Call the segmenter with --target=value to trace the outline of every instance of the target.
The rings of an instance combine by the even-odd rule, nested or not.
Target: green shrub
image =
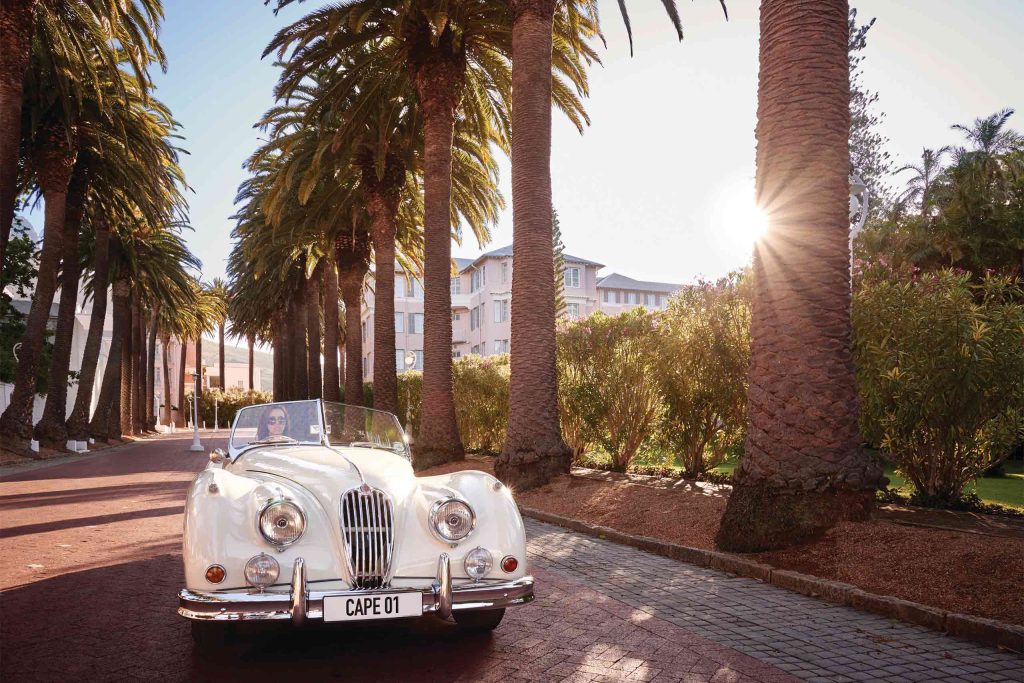
[[[1012,446],[1024,439],[1024,310],[1020,285],[1004,278],[988,277],[979,285],[971,285],[970,274],[942,271],[924,274],[911,280],[879,277],[861,282],[854,296],[853,315],[858,383],[860,392],[862,433],[868,441],[886,451],[901,473],[916,486],[916,503],[949,506],[962,501],[964,485],[1007,457]]]
[[[591,443],[599,445],[611,455],[614,471],[626,471],[637,452],[648,438],[659,414],[660,402],[658,387],[654,377],[659,339],[656,324],[657,316],[640,307],[614,317],[597,313],[584,320],[565,325],[559,332],[558,357],[561,413],[563,436],[578,455]]]
[[[268,403],[272,401],[272,393],[266,392],[232,389],[225,392],[218,388],[211,388],[202,392],[200,403],[200,423],[204,422],[209,428],[214,426],[216,403],[216,417],[221,427],[230,427],[239,409],[246,406]],[[186,411],[191,404],[187,401]]]
[[[750,279],[734,274],[715,283],[704,283],[685,288],[670,298],[667,310],[661,315],[656,376],[664,409],[656,432],[659,445],[665,450],[676,453],[687,476],[696,476],[722,463],[730,450],[743,442],[745,430],[747,377],[750,354]]]
[[[398,417],[406,431],[410,436],[415,436],[419,430],[422,387],[422,372],[413,370],[398,373],[398,390],[399,412]]]

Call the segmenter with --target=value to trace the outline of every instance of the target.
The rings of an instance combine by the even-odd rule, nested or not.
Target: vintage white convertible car
[[[228,452],[218,449],[191,485],[185,510],[183,550],[186,586],[179,592],[179,614],[191,620],[194,639],[200,644],[221,643],[230,624],[250,620],[290,620],[295,626],[312,619],[333,622],[413,617],[432,614],[473,630],[495,629],[507,607],[532,601],[534,579],[526,573],[525,528],[510,491],[494,477],[475,470],[418,478],[413,473],[407,439],[397,419],[389,413],[318,400],[253,405],[239,411],[231,431]]]

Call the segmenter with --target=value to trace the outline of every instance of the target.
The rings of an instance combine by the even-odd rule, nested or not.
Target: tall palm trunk
[[[31,53],[31,42],[34,29],[34,16],[37,0],[6,0],[0,3],[0,263],[4,263],[14,216],[14,208],[17,196],[17,182],[24,80]]]
[[[254,335],[250,334],[247,336],[248,354],[248,390],[253,392],[254,388]]]
[[[555,326],[556,310],[550,158],[551,150],[551,91],[553,0],[509,0],[514,17],[512,32],[513,57],[512,118],[513,137],[512,160],[513,232],[511,363],[508,431],[502,452],[495,465],[496,476],[514,488],[527,489],[546,484],[553,475],[570,471],[571,452],[562,439],[558,410]]]
[[[225,370],[225,320],[220,320],[218,327],[218,367],[221,391],[226,392],[227,388]]]
[[[306,336],[306,329],[305,282],[303,281],[293,294],[290,304],[291,325],[290,334],[290,352],[292,368],[291,400],[303,400],[309,398],[309,381],[307,357],[308,348]]]
[[[757,194],[769,220],[768,232],[754,250],[754,292],[746,448],[717,538],[720,548],[749,552],[778,548],[814,539],[840,520],[865,518],[869,512],[881,474],[860,449],[857,401],[851,346],[848,197],[849,150],[848,7],[846,0],[762,0],[757,139]]]
[[[198,380],[195,385],[195,390],[196,394],[195,399],[199,406],[204,392],[204,388],[203,384],[204,380],[202,353],[202,333],[199,333],[195,341],[196,373],[198,373]],[[197,410],[196,415],[200,412]]]
[[[169,333],[162,333],[160,336],[162,375],[163,393],[162,401],[163,405],[161,413],[161,422],[165,425],[169,427],[172,419],[171,402],[170,367],[169,366],[169,347],[171,336]]]
[[[396,356],[395,307],[394,302],[395,276],[397,195],[391,198],[378,193],[370,196],[367,202],[367,209],[372,221],[372,235],[375,257],[374,330],[373,359],[373,392],[374,408],[396,414],[398,413],[398,394]]]
[[[324,351],[324,399],[337,402],[341,400],[339,365],[339,289],[337,266],[333,258],[326,258],[324,262],[324,335],[323,345]]]
[[[307,342],[307,352],[308,398],[323,398],[323,385],[320,358],[321,335],[320,296],[321,270],[318,266],[311,277],[307,279],[305,286]]]
[[[100,440],[107,440],[121,437],[120,419],[122,359],[124,352],[125,329],[130,325],[130,313],[129,306],[130,286],[126,278],[122,278],[114,281],[112,288],[112,306],[113,310],[112,333],[108,355],[96,408],[89,426],[89,430],[93,437]]]
[[[22,337],[14,388],[9,405],[0,418],[0,436],[7,448],[31,455],[30,443],[33,433],[32,413],[39,362],[41,357],[52,303],[56,287],[57,269],[61,251],[61,237],[64,229],[68,185],[77,154],[74,145],[70,145],[66,131],[58,126],[52,126],[43,132],[44,143],[34,159],[45,205],[44,237],[37,278],[25,331]]]
[[[147,390],[149,386],[147,343],[146,337],[148,317],[142,306],[141,293],[137,293],[135,305],[136,309],[137,325],[132,329],[135,335],[136,363],[135,369],[137,373],[134,391],[136,409],[133,416],[134,422],[134,428],[137,434],[142,434],[147,430],[148,414],[147,406],[148,402]]]
[[[159,318],[162,304],[158,300],[150,314],[150,325],[148,345],[147,372],[146,371],[147,383],[146,392],[145,429],[155,431],[157,416],[154,405],[155,397],[156,346],[157,341]]]
[[[129,295],[127,323],[122,333],[125,341],[121,358],[120,413],[120,423],[121,433],[125,435],[134,435],[134,411],[136,407],[137,397],[134,391],[134,386],[137,379],[137,336],[135,332],[136,314],[134,303],[134,285]]]
[[[81,166],[77,166],[69,184],[62,241],[61,293],[47,388],[47,396],[42,418],[35,428],[35,436],[41,446],[64,451],[68,438],[66,423],[66,412],[68,381],[79,284],[79,233],[84,210],[84,201],[87,184]],[[91,393],[91,386],[86,389]]]
[[[68,438],[84,441],[89,437],[89,425],[92,397],[105,323],[109,277],[110,234],[108,226],[102,218],[95,222],[96,232],[94,248],[93,285],[93,301],[89,328],[79,378],[79,386],[74,408],[67,422]]]
[[[439,59],[429,61],[413,74],[423,113],[424,144],[424,363],[420,428],[414,450],[414,465],[419,470],[441,462],[464,459],[464,452],[456,420],[453,389],[451,296],[451,224],[452,154],[455,114],[466,65]]]
[[[283,313],[277,311],[271,317],[273,367],[273,395],[274,401],[280,401],[287,400],[288,393],[287,386],[287,365],[284,359],[287,347],[287,334],[285,328],[285,319]]]
[[[361,328],[361,309],[362,287],[367,267],[364,262],[358,261],[353,264],[339,264],[339,277],[345,309],[346,331],[345,359],[346,367],[344,400],[348,405],[363,405],[362,341]]]
[[[182,337],[179,341],[180,345],[180,360],[178,369],[177,414],[175,422],[176,426],[183,428],[186,426],[187,409],[186,406],[185,385],[186,379],[185,368],[187,359],[188,339]]]

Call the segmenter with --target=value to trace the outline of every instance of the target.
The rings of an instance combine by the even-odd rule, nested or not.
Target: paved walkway
[[[253,624],[242,633],[241,643],[210,659],[194,653],[187,623],[174,612],[182,576],[180,545],[183,495],[195,471],[204,465],[205,455],[188,453],[188,436],[144,442],[88,458],[0,476],[0,681],[237,680],[242,678],[380,680],[620,681],[624,680],[774,682],[821,675],[833,680],[864,680],[895,676],[904,680],[1020,680],[1024,659],[836,607],[747,580],[735,579],[530,521],[532,568],[538,579],[538,600],[530,606],[511,610],[493,636],[469,636],[434,619],[371,625],[321,625],[301,630]]]

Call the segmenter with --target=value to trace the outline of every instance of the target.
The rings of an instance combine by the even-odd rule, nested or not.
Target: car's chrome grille
[[[352,587],[356,589],[373,589],[388,586],[394,542],[394,508],[391,500],[383,491],[365,485],[345,492],[341,500],[341,528],[353,581]]]

